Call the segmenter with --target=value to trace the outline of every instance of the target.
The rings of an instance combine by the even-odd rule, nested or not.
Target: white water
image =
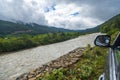
[[[5,55],[0,55],[0,80],[12,80],[16,78],[18,76],[22,74],[30,71],[41,66],[41,65],[46,63],[52,60],[56,59],[61,56],[67,54],[68,52],[73,50],[79,47],[86,47],[87,44],[92,44],[90,45],[94,46],[93,42],[94,42],[95,37],[101,33],[95,33],[93,34],[81,36],[77,38],[62,42],[49,45],[41,46],[34,48],[21,51],[15,52],[10,53]]]

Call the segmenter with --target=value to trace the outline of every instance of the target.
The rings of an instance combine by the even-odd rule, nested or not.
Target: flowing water
[[[86,47],[87,44],[91,44],[89,45],[94,46],[93,42],[94,42],[95,37],[99,34],[101,33],[93,33],[95,34],[84,35],[77,38],[62,42],[48,45],[35,47],[35,48],[24,50],[16,52],[9,53],[4,55],[0,55],[0,80],[12,80],[16,78],[17,77],[22,74],[30,71],[41,66],[42,65],[52,60],[56,59],[61,56],[66,54],[71,51],[79,47]]]

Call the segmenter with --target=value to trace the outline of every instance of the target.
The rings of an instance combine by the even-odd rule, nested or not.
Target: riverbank
[[[16,78],[16,80],[34,80],[38,77],[40,77],[46,73],[46,72],[50,72],[49,73],[55,69],[57,69],[67,67],[76,63],[80,58],[80,56],[81,56],[84,49],[85,48],[78,48],[74,50],[65,55],[62,56],[57,59],[50,62],[46,64],[45,64],[42,66],[36,69],[31,71],[32,72],[26,73],[24,74],[19,77]]]
[[[86,47],[87,44],[91,44],[89,45],[94,46],[94,43],[93,43],[96,36],[100,34],[101,33],[93,33],[95,34],[90,34],[82,36],[80,36],[77,38],[62,42],[48,45],[43,46],[39,46],[35,48],[24,50],[16,52],[12,52],[9,54],[4,55],[0,55],[0,79],[3,80],[12,80],[17,77],[24,73],[29,72],[32,70],[37,68],[49,62],[58,58],[79,47]]]
[[[97,80],[101,73],[102,74],[104,71],[104,61],[105,63],[106,52],[107,52],[105,48],[93,47],[92,48],[89,44],[86,48],[78,48],[72,51],[67,54],[62,56],[55,60],[48,62],[50,63],[45,64],[40,67],[33,70],[28,73],[26,73],[16,78],[18,79],[15,80]]]

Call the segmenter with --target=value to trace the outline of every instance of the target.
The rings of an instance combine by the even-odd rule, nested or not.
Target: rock
[[[30,78],[32,79],[28,79],[31,80],[35,80],[37,78]]]
[[[32,75],[28,75],[28,77],[29,79],[35,77]]]
[[[67,67],[75,63],[79,60],[83,50],[85,49],[77,48],[79,49],[76,49],[70,52],[66,55],[62,56],[61,57],[46,64],[45,64],[42,66],[36,69],[35,69],[27,74],[24,74],[17,78],[16,80],[34,80],[38,77],[39,77],[43,76],[47,71],[49,73],[50,72],[54,69],[62,68],[63,67]]]
[[[28,80],[28,75],[26,75],[28,74],[24,75],[23,79],[20,80]]]

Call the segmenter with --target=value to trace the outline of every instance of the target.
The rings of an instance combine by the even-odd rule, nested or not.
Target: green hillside
[[[85,34],[86,33],[90,33],[99,32],[100,31],[100,27],[91,28],[84,30],[72,30],[60,28],[50,27],[52,26],[39,25],[35,23],[24,24],[23,22],[19,22],[17,23],[6,21],[0,20],[0,36],[11,35],[27,34],[34,35],[39,34],[43,34],[53,32],[79,32]]]
[[[46,72],[41,76],[37,77],[36,80],[44,80],[42,79],[47,80],[98,80],[99,77],[104,71],[105,57],[106,59],[108,49],[107,48],[103,48],[95,46],[96,47],[90,47],[90,45],[88,45],[83,52],[82,56],[81,56],[79,61],[74,64],[71,65],[64,68],[63,67],[61,68],[55,69],[57,68],[53,69],[54,70],[50,72]],[[116,16],[105,22],[97,27],[96,27],[99,32],[99,28],[100,29],[102,33],[106,33],[111,35],[112,41],[113,41],[120,30],[120,14]],[[94,30],[95,32],[95,29]]]
[[[9,35],[13,34],[11,35],[15,34],[13,35],[22,34],[34,34],[32,35],[37,34],[42,34],[52,32],[74,32],[71,30],[64,29],[60,28],[50,27],[44,25],[40,25],[33,23],[29,24],[19,23],[15,23],[7,21],[0,20],[0,34],[1,36],[4,35],[2,36],[10,34]]]
[[[33,35],[26,35],[26,34],[19,36],[12,36],[0,37],[0,54],[4,52],[8,52],[20,50],[34,47],[42,45],[45,45],[55,43],[64,41],[70,39],[75,38],[81,35],[80,33],[76,32],[60,32],[56,33],[52,33],[42,34],[31,36]]]
[[[100,27],[102,26],[97,26],[93,28],[89,28],[84,30],[78,30],[79,32],[84,33],[89,33],[87,34],[93,33],[100,32]]]
[[[116,16],[112,18],[100,25],[101,27],[101,32],[105,33],[112,34],[117,31],[120,31],[120,14],[116,15]]]
[[[23,22],[17,22],[17,23],[6,21],[0,20],[0,52],[7,52],[14,51],[18,50],[25,49],[37,46],[42,45],[50,44],[63,41],[77,37],[83,34],[97,32],[95,31],[99,31],[99,27],[92,28],[84,30],[71,30],[60,28],[50,27],[42,25],[39,25],[35,23],[24,24]]]

